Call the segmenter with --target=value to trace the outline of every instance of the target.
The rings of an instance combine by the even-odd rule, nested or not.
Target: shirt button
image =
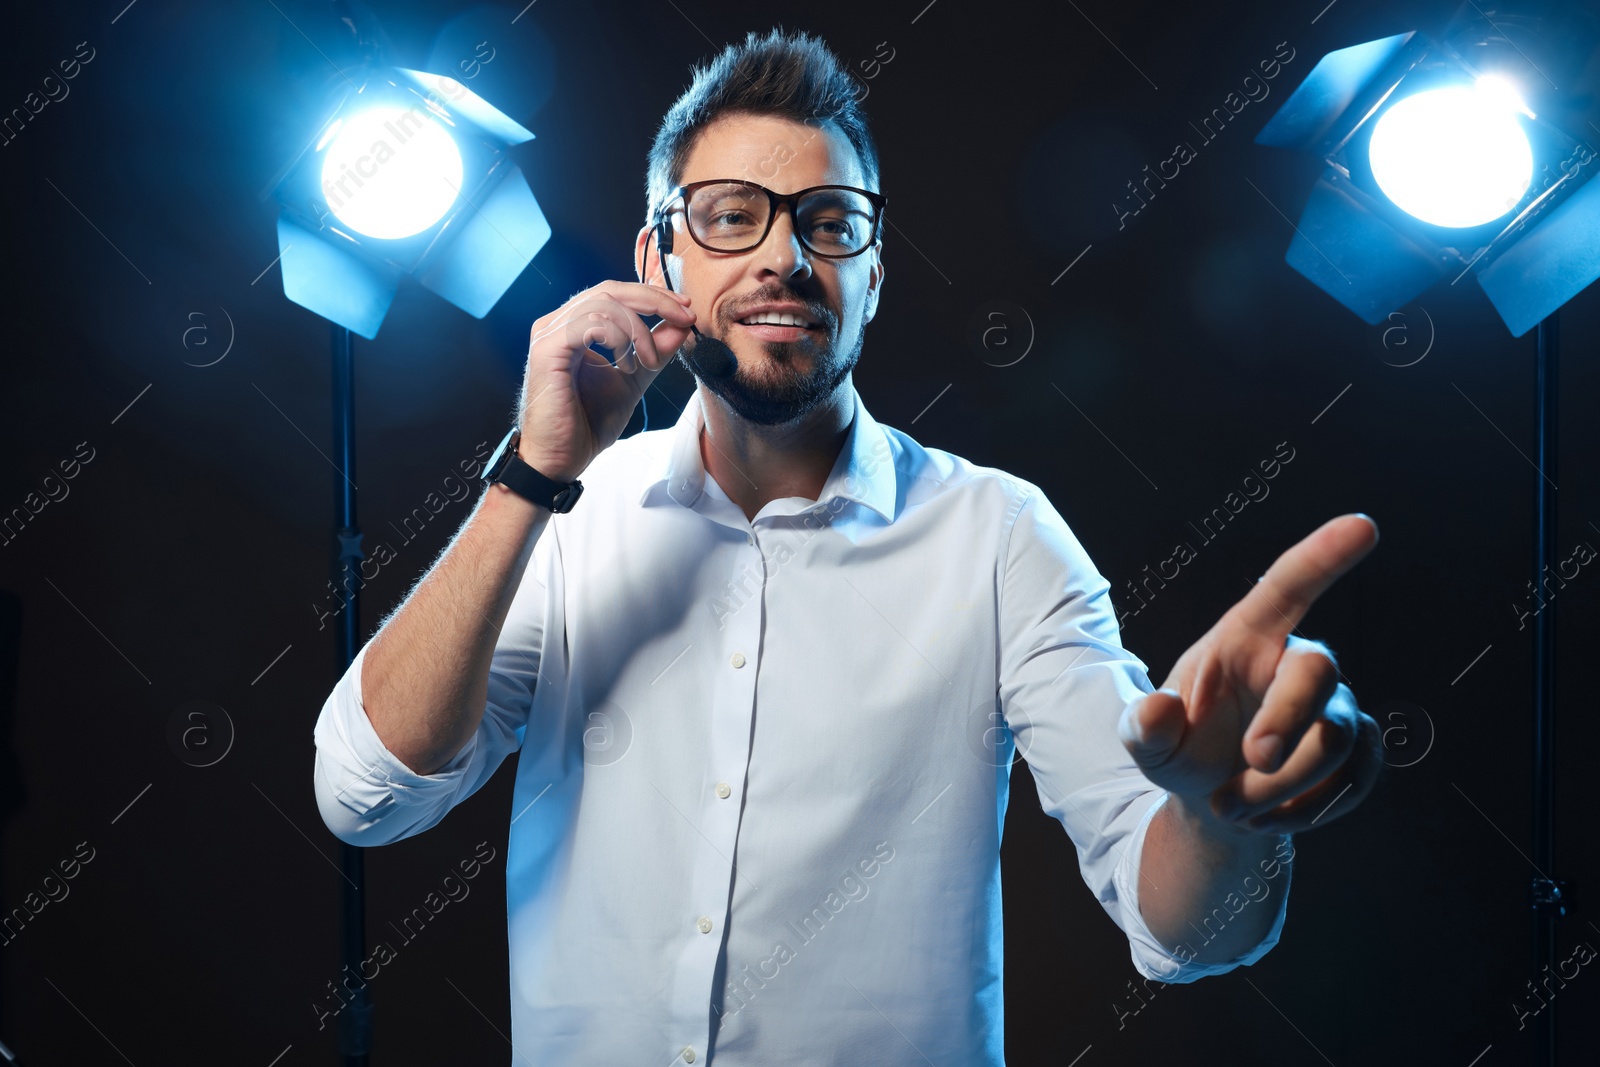
[[[708,917],[702,916],[697,921],[696,925],[700,932],[705,933],[709,933],[713,927],[713,923]]]
[[[732,655],[730,662],[734,668],[740,668],[746,663],[746,659],[742,654],[737,652]]]
[[[692,1047],[687,1047],[683,1050],[682,1057],[686,1063],[694,1063],[697,1055]]]
[[[752,545],[755,544],[755,538],[753,533],[747,533],[747,543]]]
[[[717,796],[722,799],[727,799],[731,794],[731,788],[726,782],[721,782],[716,785],[715,790]]]

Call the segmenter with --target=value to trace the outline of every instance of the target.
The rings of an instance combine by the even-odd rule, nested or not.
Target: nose
[[[779,208],[766,238],[756,250],[756,268],[758,275],[765,276],[769,273],[784,281],[801,281],[811,277],[812,270],[809,255],[796,235],[791,205],[786,204]]]

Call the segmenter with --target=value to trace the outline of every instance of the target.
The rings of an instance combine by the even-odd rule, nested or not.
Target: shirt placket
[[[737,841],[752,733],[764,605],[765,565],[757,531],[739,516],[738,526],[718,508],[713,520],[740,530],[746,542],[731,553],[733,580],[744,578],[748,593],[726,617],[713,646],[697,657],[697,668],[712,675],[709,743],[695,807],[686,813],[696,824],[687,911],[681,918],[683,933],[675,974],[672,1016],[680,1033],[667,1037],[672,1063],[702,1063],[708,1052],[715,975],[731,911]],[[736,876],[751,881],[743,871]]]

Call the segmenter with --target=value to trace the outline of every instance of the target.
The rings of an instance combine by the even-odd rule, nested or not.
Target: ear
[[[880,239],[874,243],[867,255],[871,258],[871,266],[869,272],[869,285],[864,304],[863,324],[870,322],[874,317],[878,304],[884,272],[881,256],[882,243]]]
[[[650,240],[652,227],[647,224],[641,227],[636,237],[634,256],[636,279],[642,282],[646,277],[646,258]]]

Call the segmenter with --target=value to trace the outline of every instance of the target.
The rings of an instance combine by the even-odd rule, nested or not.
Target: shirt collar
[[[853,382],[850,386],[853,413],[846,439],[817,499],[820,506],[839,496],[857,502],[881,515],[888,523],[893,521],[898,489],[893,449],[888,434],[867,410]],[[669,499],[690,508],[704,491],[706,474],[698,443],[705,419],[700,390],[697,386],[673,427],[668,447],[653,466],[638,499],[641,507]]]

